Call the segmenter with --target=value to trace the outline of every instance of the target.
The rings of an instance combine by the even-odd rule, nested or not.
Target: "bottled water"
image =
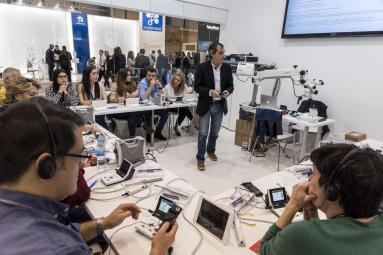
[[[97,162],[98,166],[102,168],[105,164],[105,136],[101,134],[100,134],[97,139],[96,153],[97,157]]]

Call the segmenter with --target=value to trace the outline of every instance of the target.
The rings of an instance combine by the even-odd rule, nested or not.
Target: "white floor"
[[[215,163],[207,158],[205,162],[206,166],[206,171],[198,171],[196,167],[197,135],[191,136],[182,131],[182,137],[175,139],[174,132],[165,151],[161,153],[155,153],[158,163],[163,167],[173,172],[178,176],[185,179],[195,187],[211,196],[219,194],[245,181],[251,181],[270,174],[277,171],[277,165],[278,147],[276,146],[267,152],[265,157],[253,157],[251,162],[249,162],[249,152],[244,151],[238,146],[234,145],[234,132],[221,128],[220,135],[217,141],[217,147],[216,154],[219,160]],[[281,160],[280,169],[283,169],[293,164],[292,158],[288,158],[281,152]],[[166,142],[157,142],[153,145],[155,149],[161,150],[165,146]],[[292,151],[287,151],[288,155],[292,155]]]

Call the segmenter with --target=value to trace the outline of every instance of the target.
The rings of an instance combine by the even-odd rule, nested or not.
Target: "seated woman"
[[[186,94],[191,94],[192,92],[192,88],[186,87],[185,84],[185,77],[183,73],[181,72],[177,72],[172,78],[167,86],[165,86],[164,91],[164,95],[167,99],[168,100],[172,98],[181,97],[182,97]],[[173,128],[177,136],[181,136],[181,134],[178,128],[179,125],[181,125],[186,116],[191,122],[193,118],[193,116],[189,108],[183,107],[176,109],[171,109],[168,111],[173,112],[178,112],[179,115],[174,127],[175,128]]]
[[[38,91],[41,87],[40,83],[37,81],[38,80],[21,77],[17,79],[8,84],[6,93],[5,106],[5,107],[12,104],[17,103],[17,102],[27,100],[33,97],[38,95]]]
[[[109,102],[117,103],[123,103],[128,98],[138,98],[138,92],[136,83],[132,79],[132,71],[125,68],[121,68],[118,72],[114,83],[113,84],[109,97]],[[137,124],[139,120],[139,116],[137,112],[128,113],[115,114],[110,117],[121,119],[128,119],[129,132],[131,137],[135,137],[136,129]]]
[[[57,69],[53,71],[53,80],[52,85],[46,88],[45,93],[48,99],[56,104],[59,104],[65,107],[73,106],[78,105],[79,101],[75,90],[68,79],[68,75],[64,69]]]
[[[349,144],[327,144],[313,151],[310,158],[313,163],[313,173],[308,182],[298,184],[293,187],[292,196],[280,218],[269,229],[261,241],[260,254],[274,255],[283,254],[301,254],[320,255],[335,254],[339,255],[374,254],[383,254],[383,215],[379,213],[379,205],[383,198],[383,157],[371,149],[361,149]],[[300,208],[303,208],[305,221],[292,223],[292,219]],[[325,213],[327,220],[318,220],[318,208]]]
[[[83,73],[82,80],[77,86],[77,92],[79,99],[79,104],[84,105],[91,106],[93,100],[107,100],[105,89],[103,83],[98,81],[98,72],[95,66],[89,66],[84,69]],[[97,123],[103,127],[103,128],[108,129],[108,127],[105,121],[105,115],[96,115],[95,119]]]

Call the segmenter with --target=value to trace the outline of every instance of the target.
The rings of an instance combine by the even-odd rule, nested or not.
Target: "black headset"
[[[45,113],[40,105],[36,103],[36,106],[42,118],[47,129],[49,141],[51,149],[51,155],[46,157],[39,162],[38,169],[38,174],[40,178],[45,179],[49,179],[53,177],[55,175],[57,166],[56,163],[57,153],[57,149],[51,128],[50,128],[48,119]]]
[[[330,201],[336,201],[339,197],[340,196],[338,188],[333,183],[337,174],[344,168],[346,161],[348,161],[352,155],[363,150],[358,147],[356,147],[347,153],[338,164],[335,168],[335,169],[331,174],[326,183],[324,188],[325,198]]]

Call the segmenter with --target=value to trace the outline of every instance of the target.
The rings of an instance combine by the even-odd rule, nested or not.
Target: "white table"
[[[123,113],[141,112],[146,111],[152,111],[152,116],[151,123],[153,128],[154,124],[154,112],[157,110],[165,110],[177,108],[188,107],[193,107],[193,116],[194,114],[194,110],[197,104],[197,101],[189,101],[187,102],[175,102],[171,104],[167,103],[165,105],[161,106],[150,103],[148,104],[131,104],[125,105],[114,103],[110,103],[104,106],[95,107],[93,112],[94,116],[99,115],[109,115]],[[88,106],[78,105],[80,106],[75,106],[69,107],[73,110],[90,107],[92,106]],[[151,136],[151,146],[153,146],[154,140],[154,133]]]
[[[283,115],[283,119],[291,123],[298,124],[299,124],[305,127],[304,130],[303,140],[299,159],[302,159],[306,154],[307,140],[310,127],[311,128],[317,128],[318,130],[316,136],[316,138],[314,148],[318,148],[321,137],[321,131],[323,127],[324,126],[333,124],[336,121],[333,119],[327,119],[323,121],[315,123],[313,123],[299,119],[290,115],[286,114],[287,115]]]
[[[299,159],[302,159],[306,154],[307,140],[310,127],[311,128],[317,128],[318,130],[316,135],[315,148],[319,147],[319,143],[321,138],[321,131],[323,126],[329,125],[334,123],[336,121],[333,119],[327,119],[323,121],[315,123],[313,123],[299,119],[288,114],[282,116],[282,119],[290,123],[299,124],[305,127],[304,129],[304,133],[303,138]],[[251,131],[252,133],[249,138],[253,136],[254,129],[255,123],[255,119],[256,107],[252,107],[247,105],[240,105],[240,108],[245,111],[250,112],[254,114],[254,116],[252,120]],[[251,145],[250,141],[248,142],[249,146]]]
[[[196,254],[225,254],[229,255],[236,254],[254,254],[249,248],[252,244],[261,239],[272,223],[267,223],[255,222],[256,226],[252,226],[242,223],[243,230],[246,243],[246,247],[238,247],[236,239],[235,232],[231,231],[228,244],[224,245],[219,241],[211,236],[203,230],[203,243]],[[111,246],[116,253],[121,254],[148,254],[151,246],[151,240],[135,231],[134,224],[136,221],[130,218],[126,220],[119,226],[114,229],[105,231],[105,237],[111,241]],[[139,197],[144,197],[149,194],[149,190],[144,190],[136,194],[135,197],[122,197],[121,195],[127,191],[135,190],[138,186],[129,186],[124,189],[111,193],[95,193],[95,187],[96,189],[104,186],[99,180],[92,189],[91,198],[86,204],[87,209],[93,218],[99,218],[107,215],[121,203],[135,203],[140,200]],[[179,227],[176,237],[176,241],[173,245],[174,250],[173,254],[190,254],[197,244],[200,237],[197,231],[180,215],[177,220]],[[299,180],[292,172],[286,171],[280,171],[252,182],[265,193],[267,189],[278,187],[278,184],[286,187],[288,193],[291,193],[291,188],[293,184],[304,180]],[[159,197],[160,188],[152,186],[151,191],[152,196],[138,203],[138,206],[143,208],[139,220],[144,220],[151,216],[145,209],[149,209],[154,210]],[[172,185],[195,192],[195,188],[182,180],[176,180],[177,177],[171,172],[164,169],[163,181],[155,184],[166,185],[171,180],[175,180]],[[264,209],[252,208],[249,214],[242,216],[244,217],[273,222],[278,218],[269,211]],[[105,173],[105,169],[112,169],[116,167],[115,165],[108,165],[103,170],[96,167],[85,168],[85,177],[90,184],[101,175],[95,176],[93,175]],[[199,196],[197,195],[193,197],[189,206],[185,207],[185,200],[180,200],[179,205],[184,209],[186,218],[192,220],[196,208],[196,204]],[[116,136],[103,129],[107,134],[107,151],[112,151],[112,144]],[[233,191],[233,189],[220,194],[214,198],[218,199],[229,196]],[[119,183],[117,186],[96,191],[101,192],[113,191],[122,187]],[[149,167],[153,167],[154,162],[150,161],[137,168]],[[103,201],[91,200],[94,199],[103,199],[117,197],[117,199]],[[86,145],[86,147],[91,147],[96,145],[91,143]],[[247,220],[246,223],[255,223]],[[262,201],[258,197],[256,201]],[[226,201],[221,200],[222,204]]]

